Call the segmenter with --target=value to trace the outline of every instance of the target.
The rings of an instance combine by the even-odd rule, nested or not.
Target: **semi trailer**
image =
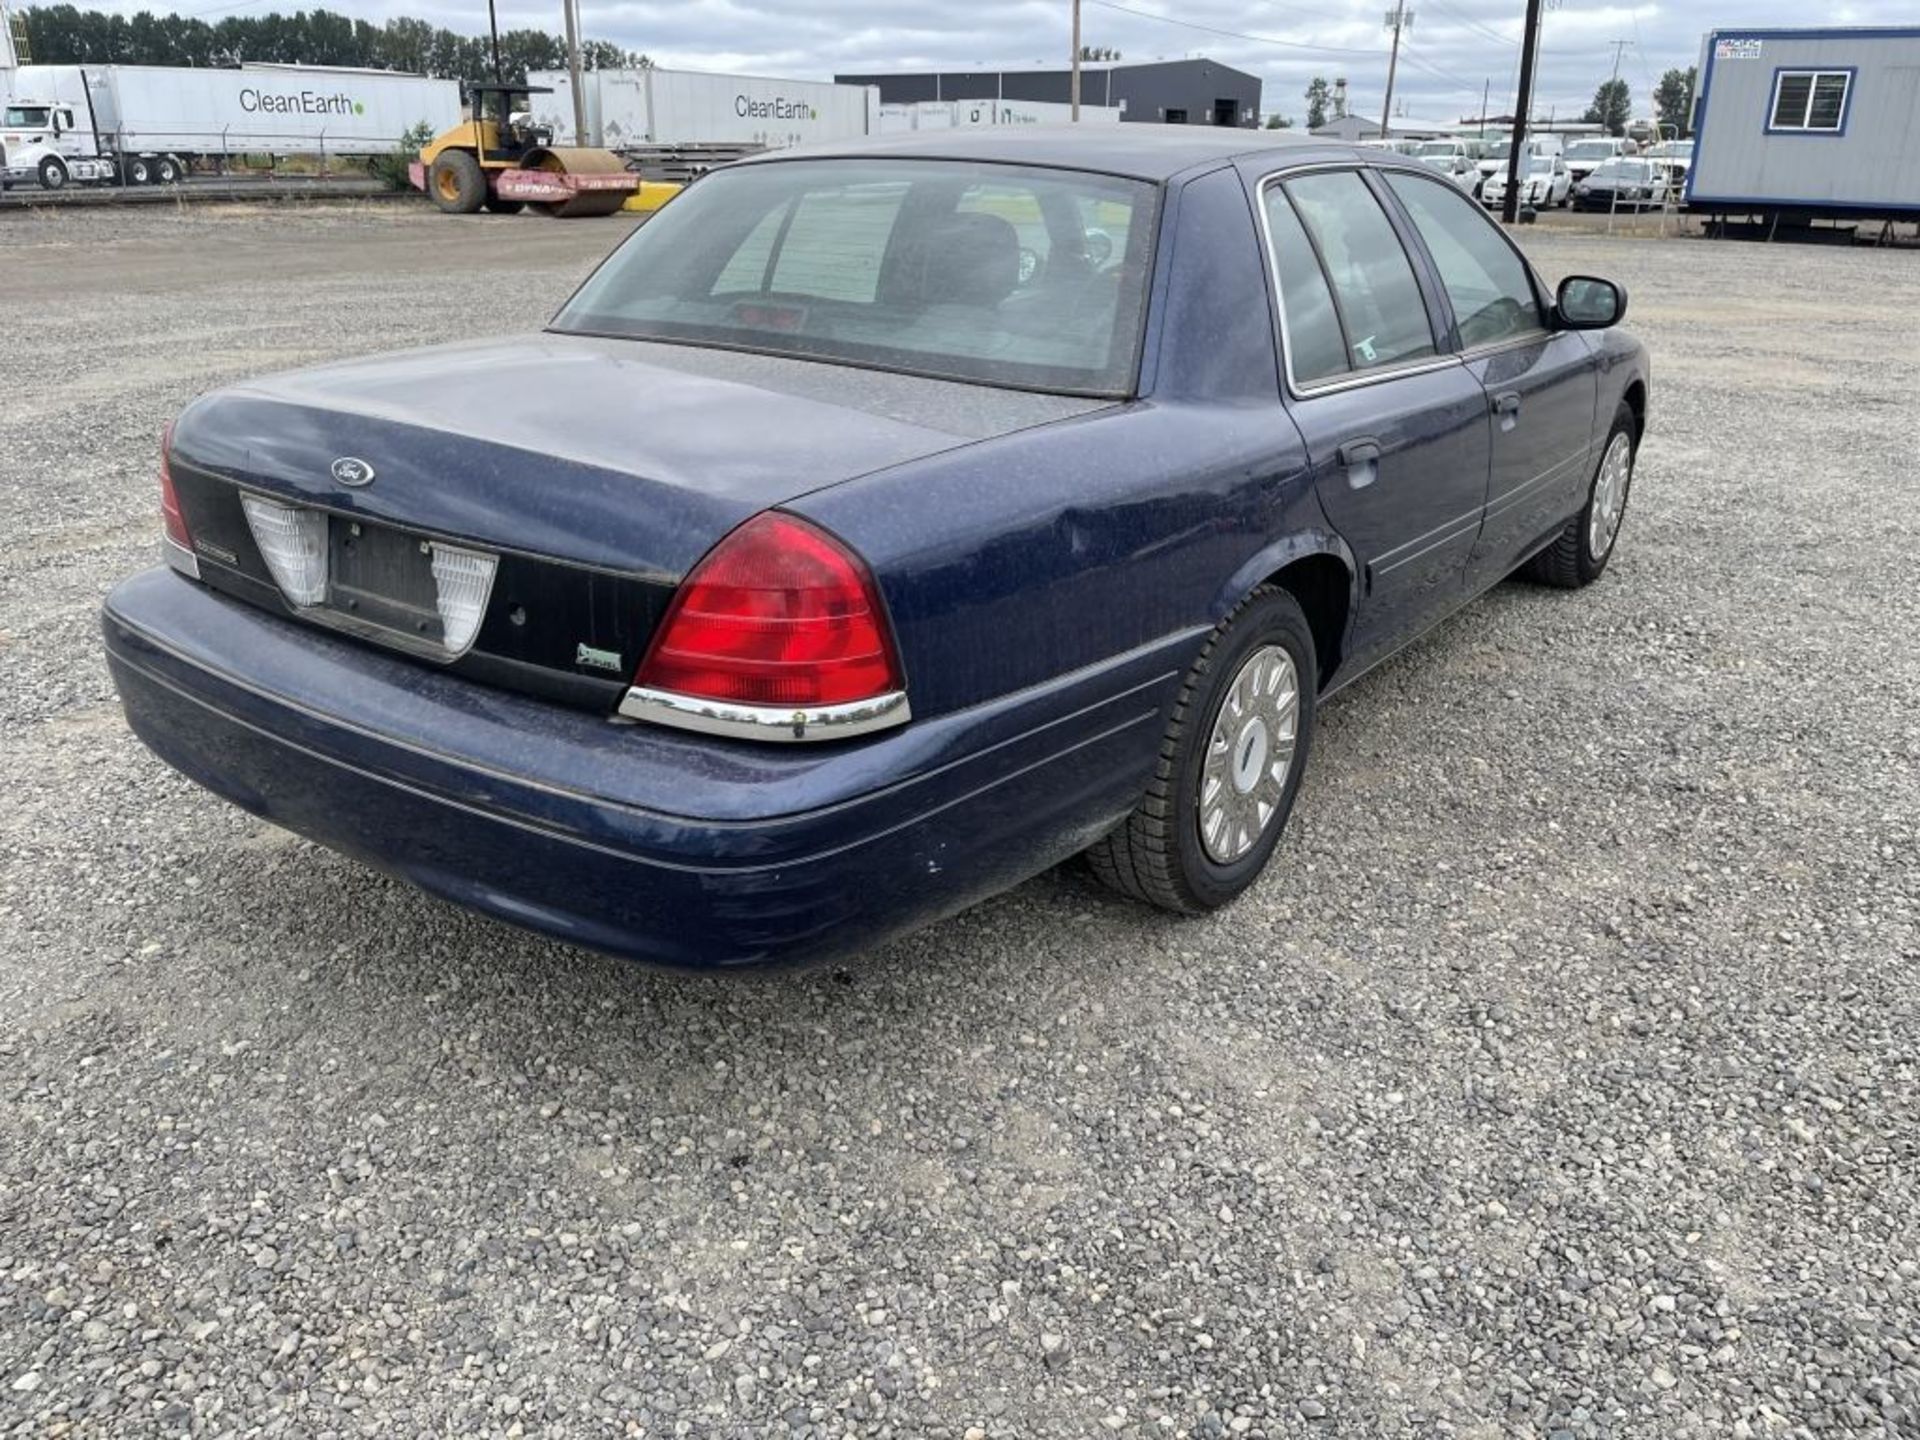
[[[5,182],[56,190],[75,183],[173,183],[199,158],[255,154],[357,157],[398,150],[407,132],[424,124],[437,132],[457,123],[462,112],[456,83],[402,73],[328,67],[253,65],[232,69],[114,65],[84,66],[25,65],[0,76],[11,88],[0,116]]]

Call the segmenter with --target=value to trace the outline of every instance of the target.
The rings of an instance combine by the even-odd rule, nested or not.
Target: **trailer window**
[[[1844,129],[1853,71],[1849,70],[1829,71],[1806,71],[1781,70],[1776,78],[1770,130],[1807,133],[1838,133]]]
[[[690,188],[631,238],[580,290],[553,322],[559,330],[745,349],[1026,388],[1106,396],[1131,393],[1137,366],[1157,190],[1144,182],[1088,173],[956,161],[784,160],[717,171]]]

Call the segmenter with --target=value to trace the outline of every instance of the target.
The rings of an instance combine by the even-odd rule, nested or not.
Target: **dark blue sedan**
[[[132,728],[166,762],[252,812],[487,913],[583,944],[666,965],[701,967],[840,957],[951,913],[1081,852],[1121,892],[1182,913],[1223,906],[1257,878],[1283,833],[1326,697],[1515,571],[1566,588],[1596,580],[1615,547],[1649,403],[1645,352],[1617,329],[1624,293],[1584,276],[1549,291],[1498,227],[1444,177],[1391,155],[1240,132],[1132,126],[898,137],[756,159],[707,176],[621,245],[540,335],[406,352],[265,379],[200,398],[162,444],[165,567],[126,580],[105,603],[106,652]]]

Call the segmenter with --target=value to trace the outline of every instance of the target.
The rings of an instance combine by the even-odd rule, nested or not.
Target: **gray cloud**
[[[1068,0],[834,0],[830,3],[769,3],[765,0],[584,0],[586,33],[645,51],[665,66],[823,79],[835,72],[930,66],[958,68],[1063,61],[1069,47]],[[1140,59],[1203,54],[1262,76],[1265,108],[1300,118],[1309,79],[1345,75],[1356,112],[1377,115],[1383,99],[1389,39],[1381,21],[1392,0],[1338,0],[1238,3],[1234,0],[1085,0],[1083,40]],[[1665,69],[1694,64],[1707,22],[1696,4],[1549,1],[1539,75],[1540,107],[1581,110],[1614,67],[1613,41],[1627,40],[1619,71],[1633,89],[1636,114],[1651,113],[1651,89]],[[1415,14],[1396,87],[1396,113],[1447,120],[1477,112],[1484,84],[1496,112],[1509,109],[1517,76],[1522,0],[1409,0]],[[1859,0],[1822,6],[1817,17],[1793,0],[1746,0],[1714,23],[1764,26],[1911,24],[1912,0]],[[485,27],[485,7],[476,0],[324,0],[327,8],[378,20],[405,13],[469,33]],[[559,29],[559,5],[499,0],[502,26]],[[216,14],[300,8],[304,0],[246,0],[217,5]],[[151,2],[117,0],[129,14]]]

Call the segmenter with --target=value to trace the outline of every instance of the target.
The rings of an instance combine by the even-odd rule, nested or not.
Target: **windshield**
[[[1414,153],[1420,157],[1452,157],[1462,152],[1456,142],[1429,142],[1421,144]]]
[[[1577,143],[1567,149],[1566,158],[1570,160],[1584,160],[1588,159],[1603,160],[1615,154],[1615,148],[1611,143],[1590,141]]]
[[[1595,177],[1624,180],[1633,183],[1646,183],[1651,177],[1651,168],[1645,161],[1629,159],[1615,159],[1596,169]]]
[[[49,122],[50,107],[30,106],[7,106],[0,120],[5,126],[37,129],[46,128]]]
[[[964,162],[851,159],[758,163],[716,171],[691,186],[620,247],[554,318],[554,330],[734,348],[1025,388],[1104,396],[1131,393],[1140,342],[1157,191],[1145,182],[1084,173]]]
[[[1510,139],[1492,142],[1487,150],[1485,158],[1504,160],[1510,155],[1512,143]]]
[[[1647,153],[1655,158],[1690,158],[1693,148],[1693,141],[1668,141],[1657,144]]]

